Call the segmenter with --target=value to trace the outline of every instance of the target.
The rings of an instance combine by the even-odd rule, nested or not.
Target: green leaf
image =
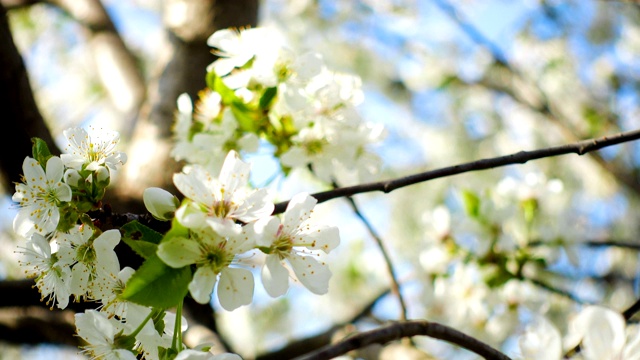
[[[267,109],[270,107],[273,100],[277,94],[277,88],[275,87],[271,87],[266,89],[260,99],[259,104],[259,105],[261,109]]]
[[[480,198],[474,193],[470,191],[464,190],[462,193],[463,197],[463,201],[466,213],[473,218],[479,218],[480,214]]]
[[[251,132],[256,132],[256,122],[251,110],[243,103],[239,101],[231,103],[231,110],[239,125],[239,127],[242,131]]]
[[[122,240],[135,252],[143,258],[147,259],[155,255],[157,248],[157,244],[159,244],[163,237],[161,234],[135,220],[126,224],[121,228],[122,236]]]
[[[222,103],[226,104],[230,104],[237,101],[240,101],[233,90],[226,85],[223,81],[221,77],[217,76],[212,70],[207,76],[208,82],[212,82],[212,90],[220,94],[222,99]],[[209,80],[209,76],[213,73],[211,80]]]
[[[172,221],[172,225],[171,229],[167,232],[161,240],[160,243],[163,242],[169,241],[171,239],[175,237],[181,237],[188,238],[189,236],[189,229],[185,227],[178,222],[176,218],[175,217]]]
[[[141,305],[166,309],[178,305],[188,293],[188,285],[192,278],[192,273],[189,266],[176,269],[168,266],[160,258],[155,255],[146,260],[142,265],[132,276],[128,281],[122,294],[121,298]]]
[[[44,168],[47,162],[52,155],[45,141],[37,137],[31,138],[32,144],[32,148],[33,158],[39,162]]]

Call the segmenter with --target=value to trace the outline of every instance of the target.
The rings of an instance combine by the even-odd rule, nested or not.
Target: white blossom
[[[308,221],[317,200],[306,193],[299,193],[291,199],[284,214],[284,219],[282,223],[278,217],[263,218],[249,225],[251,230],[256,233],[256,244],[268,254],[262,270],[262,281],[267,292],[274,298],[283,294],[288,290],[289,273],[284,265],[286,260],[292,268],[297,279],[306,287],[315,294],[325,294],[328,290],[328,285],[331,274],[326,263],[315,259],[318,255],[317,250],[328,253],[339,245],[339,233],[337,227],[321,226],[311,226]]]
[[[45,171],[39,162],[32,158],[28,157],[23,161],[24,183],[16,184],[16,191],[12,197],[13,201],[19,203],[20,209],[14,219],[12,228],[21,236],[28,237],[33,233],[47,234],[54,231],[58,225],[60,218],[60,212],[59,208],[63,203],[71,201],[72,195],[71,187],[62,181],[64,170],[63,164],[60,158],[53,156],[47,162]]]
[[[106,167],[111,172],[116,171],[120,166],[125,164],[127,160],[126,154],[115,149],[119,141],[119,133],[115,131],[99,130],[94,130],[90,135],[84,128],[72,128],[64,131],[63,133],[69,143],[65,150],[66,153],[61,155],[62,160],[67,167],[78,170],[85,169],[93,171],[97,170],[101,167]]]

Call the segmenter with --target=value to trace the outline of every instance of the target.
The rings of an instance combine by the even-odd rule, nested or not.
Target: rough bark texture
[[[31,137],[38,137],[45,140],[54,154],[60,154],[34,99],[26,68],[22,58],[13,40],[5,8],[0,4],[0,107],[3,113],[2,120],[2,128],[10,137],[11,141],[0,141],[0,152],[4,155],[0,156],[0,173],[2,180],[2,186],[7,192],[11,193],[13,189],[13,183],[19,181],[22,170],[22,164],[25,157],[31,154]]]

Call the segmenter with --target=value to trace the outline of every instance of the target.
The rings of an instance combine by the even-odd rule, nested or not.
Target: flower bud
[[[175,211],[179,205],[179,199],[167,191],[160,188],[152,187],[144,190],[143,195],[143,201],[148,211],[158,220],[167,221],[172,218]]]

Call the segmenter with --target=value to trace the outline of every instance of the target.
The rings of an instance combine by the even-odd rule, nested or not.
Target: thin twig
[[[368,220],[363,215],[352,197],[346,197],[346,199],[349,203],[357,217],[362,221],[379,248],[384,258],[386,266],[391,278],[391,292],[397,297],[401,309],[400,314],[400,320],[407,320],[407,309],[406,304],[400,291],[400,287],[396,275],[393,263],[383,241]]]
[[[380,191],[387,193],[400,188],[431,180],[469,172],[489,169],[516,164],[523,164],[532,160],[574,153],[581,155],[607,147],[635,140],[640,139],[640,129],[572,143],[529,151],[522,151],[508,155],[474,161],[437,169],[386,181],[368,183],[340,188],[312,194],[320,203],[337,198],[375,191]],[[288,201],[276,204],[273,214],[282,213],[286,208]]]
[[[438,323],[421,320],[411,320],[413,321],[395,322],[380,328],[350,336],[335,344],[326,346],[316,351],[295,359],[298,360],[316,360],[331,359],[353,350],[365,347],[372,344],[383,344],[406,337],[419,336],[428,336],[437,339],[443,340],[461,347],[488,359],[507,360],[511,358],[485,343],[478,340],[457,330]]]
[[[591,240],[581,241],[569,243],[559,240],[553,241],[547,241],[537,240],[529,243],[528,246],[530,247],[551,246],[553,247],[570,245],[568,246],[581,246],[593,248],[612,247],[616,247],[640,251],[640,243],[628,241],[616,240]]]

